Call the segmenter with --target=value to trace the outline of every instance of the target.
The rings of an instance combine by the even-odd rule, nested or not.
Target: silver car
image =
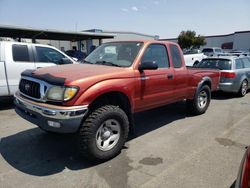
[[[228,56],[229,57],[224,56],[222,57],[216,57],[206,58],[204,59],[194,67],[203,68],[219,69],[221,73],[220,83],[219,86],[219,90],[221,90],[225,92],[231,92],[238,93],[238,95],[242,97],[246,95],[247,91],[250,87],[250,58],[248,57],[243,57],[245,56],[240,57]]]

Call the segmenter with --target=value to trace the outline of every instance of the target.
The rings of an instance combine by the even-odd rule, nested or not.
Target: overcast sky
[[[183,30],[194,30],[198,34],[205,35],[228,34],[238,31],[250,30],[250,0],[159,0],[125,0],[121,1],[115,0],[60,0],[0,0],[0,24],[5,25],[13,25],[25,27],[29,27],[47,29],[57,29],[65,31],[79,31],[91,29],[97,29],[121,31],[130,31],[153,35],[158,35],[162,38],[175,38]]]

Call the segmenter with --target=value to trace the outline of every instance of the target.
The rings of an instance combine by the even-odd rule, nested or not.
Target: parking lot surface
[[[75,135],[67,135],[49,134],[17,116],[14,111],[12,102],[0,101],[0,174],[0,187],[90,187],[112,187],[116,188],[131,187],[151,187],[209,188],[227,188],[232,187],[237,175],[239,166],[246,146],[250,144],[250,92],[242,99],[229,94],[216,93],[213,97],[210,106],[205,114],[198,116],[191,116],[187,113],[184,102],[137,114],[135,119],[136,129],[136,136],[131,136],[121,154],[107,162],[99,164],[89,162],[81,158],[77,152]]]

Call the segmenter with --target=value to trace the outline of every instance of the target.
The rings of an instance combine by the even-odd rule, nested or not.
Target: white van
[[[5,41],[0,43],[0,97],[5,96],[12,96],[18,88],[21,71],[22,72],[27,69],[35,69],[49,66],[67,64],[72,64],[76,62],[64,53],[54,47],[46,45],[36,44],[32,43],[28,43],[12,42]]]

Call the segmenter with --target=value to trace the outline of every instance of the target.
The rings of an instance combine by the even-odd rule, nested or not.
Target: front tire
[[[211,91],[209,86],[205,85],[204,85],[202,86],[201,86],[195,95],[195,96],[193,100],[187,100],[187,105],[188,109],[191,113],[195,115],[199,115],[205,113],[210,103],[211,97]]]
[[[105,161],[110,159],[114,157],[119,154],[124,144],[127,139],[129,130],[129,123],[128,118],[125,112],[119,107],[110,105],[106,105],[99,108],[94,111],[87,117],[79,131],[79,147],[81,155],[90,160],[95,161]]]
[[[238,92],[238,94],[240,97],[244,97],[246,95],[248,87],[248,82],[245,80],[243,80],[243,81],[240,88]]]

